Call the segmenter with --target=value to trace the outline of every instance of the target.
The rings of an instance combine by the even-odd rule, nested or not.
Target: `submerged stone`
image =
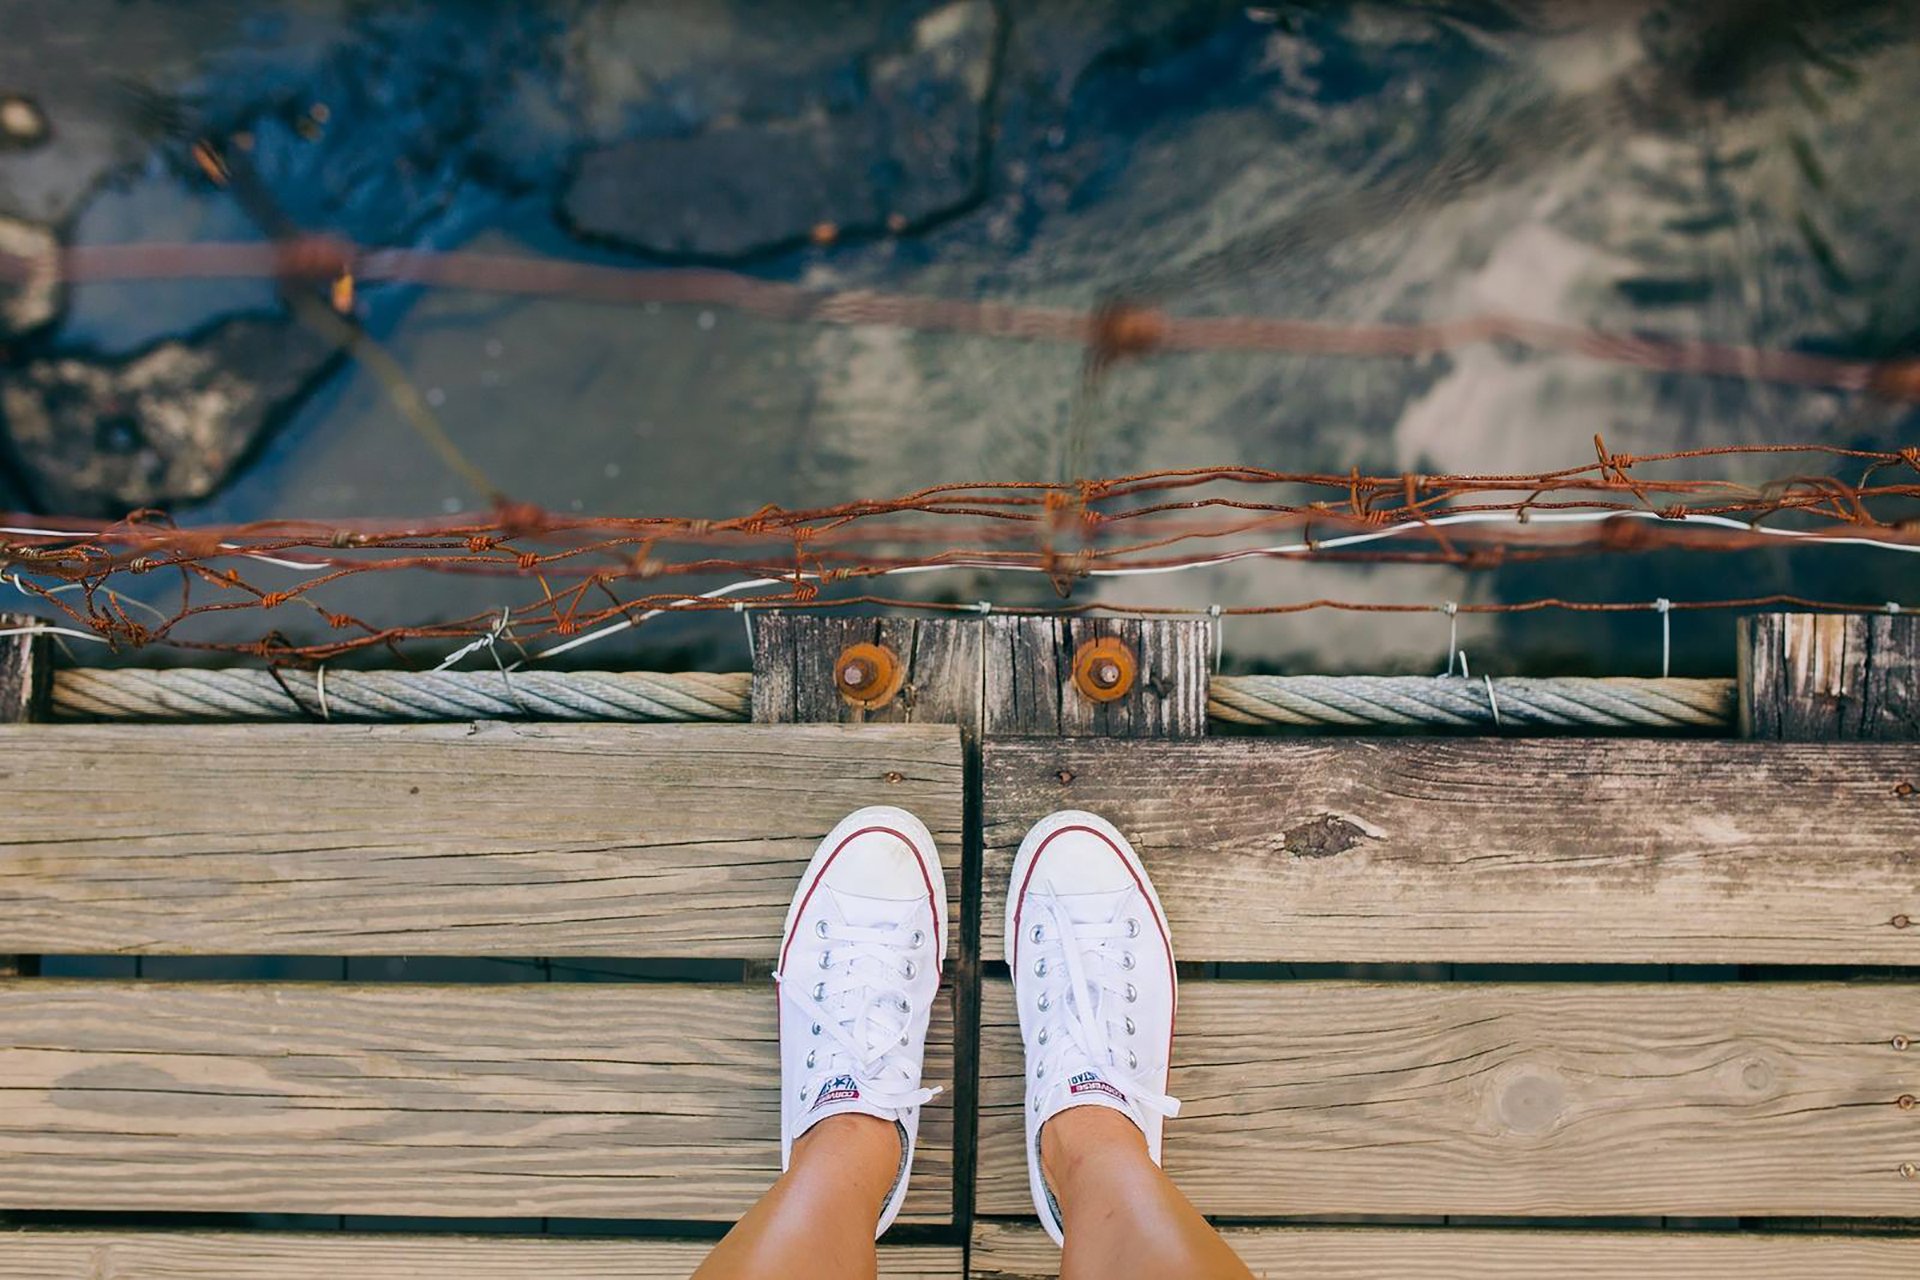
[[[743,111],[718,116],[690,133],[662,130],[625,138],[585,154],[561,202],[567,220],[581,233],[663,255],[732,258],[821,238],[820,228],[832,228],[832,237],[914,226],[966,207],[980,190],[997,32],[995,10],[986,0],[959,0],[925,13],[908,28],[867,47],[849,47],[840,66],[823,57],[810,82],[788,83],[773,104],[742,103]]]
[[[0,417],[25,478],[44,507],[75,514],[121,515],[131,509],[197,500],[212,494],[268,428],[278,408],[292,401],[326,372],[338,353],[333,345],[286,319],[246,317],[225,322],[192,340],[164,342],[123,360],[105,361],[63,356],[42,358],[0,377]]]

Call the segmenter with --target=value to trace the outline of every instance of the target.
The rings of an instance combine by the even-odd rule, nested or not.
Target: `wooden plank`
[[[51,688],[51,654],[44,635],[0,636],[0,724],[17,724],[44,717]],[[27,615],[0,612],[0,631],[36,625],[44,620]]]
[[[1206,729],[1206,692],[1211,644],[1205,620],[1146,620],[1085,617],[998,617],[985,619],[985,732],[990,735],[1031,735],[1049,737],[1181,738],[1201,736]],[[1097,703],[1081,695],[1072,683],[1073,654],[1088,640],[1107,637],[1118,639],[1135,653],[1139,665],[1133,693],[1115,702]]]
[[[1746,1233],[1441,1229],[1244,1227],[1223,1229],[1222,1234],[1257,1277],[1309,1277],[1320,1280],[1535,1280],[1550,1276],[1562,1280],[1804,1280],[1810,1277],[1846,1277],[1850,1280],[1907,1280],[1920,1272],[1920,1238],[1875,1238]],[[979,1280],[1036,1280],[1057,1275],[1061,1253],[1035,1224],[978,1223],[973,1231],[972,1276]]]
[[[1739,619],[1740,715],[1742,736],[1765,739],[1806,740],[1859,739],[1920,740],[1920,616],[1769,614]]]
[[[1790,984],[1421,984],[1190,982],[1182,986],[1171,1090],[1186,1106],[1166,1128],[1166,1168],[1203,1213],[1234,1217],[1436,1214],[1506,1216],[1761,1215],[1920,1216],[1920,1178],[1901,1171],[1920,1162],[1920,1112],[1896,1104],[1920,1092],[1920,1049],[1895,1049],[1896,1037],[1920,1037],[1920,988],[1906,985]],[[989,1214],[1030,1214],[1023,1134],[1022,1054],[1009,983],[991,981],[983,996],[977,1210]]]
[[[6,779],[9,815],[0,833],[0,952],[627,956],[752,958],[773,955],[796,878],[820,839],[851,809],[884,801],[917,812],[939,841],[957,914],[964,786],[960,742],[950,727],[482,725],[39,726],[0,730],[0,776]]]
[[[1920,964],[1920,877],[1920,758],[1908,746],[1633,740],[1276,740],[1228,738],[1186,743],[988,742],[985,755],[983,955],[1000,955],[1006,881],[1018,844],[1031,823],[1057,808],[1088,808],[1114,821],[1142,853],[1172,922],[1176,955],[1194,961],[1854,963]]]
[[[0,636],[0,725],[20,724],[44,717],[51,687],[51,657],[45,636]],[[0,978],[15,976],[33,969],[33,958],[0,951]],[[0,630],[31,626],[40,621],[32,616],[0,612]],[[5,781],[5,772],[0,769],[0,781]]]
[[[753,713],[756,723],[958,724],[971,733],[979,724],[981,627],[971,620],[818,616],[777,613],[756,618]],[[877,644],[892,650],[907,667],[900,693],[886,706],[869,710],[850,704],[837,689],[833,673],[842,650],[856,643]]]
[[[705,1258],[712,1242],[543,1236],[434,1236],[336,1233],[75,1231],[34,1230],[0,1237],[0,1280],[309,1280],[316,1276],[351,1276],[355,1280],[519,1280],[532,1275],[547,1280],[682,1280]],[[882,1244],[879,1253],[882,1280],[963,1280],[963,1250],[955,1246]]]
[[[0,1205],[23,1209],[211,1211],[394,1215],[734,1219],[778,1173],[778,1078],[775,994],[765,986],[546,984],[479,986],[36,981],[0,983]],[[945,1093],[926,1109],[906,1217],[917,1222],[951,1220],[953,1104]],[[952,1004],[937,1004],[927,1082],[952,1085]]]

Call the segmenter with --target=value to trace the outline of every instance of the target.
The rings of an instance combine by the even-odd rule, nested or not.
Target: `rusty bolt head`
[[[1905,929],[1909,927],[1911,923],[1911,918],[1905,913],[1894,915],[1889,923],[1896,929]]]
[[[1082,695],[1095,702],[1112,702],[1124,697],[1133,689],[1138,668],[1137,657],[1127,645],[1114,637],[1104,637],[1086,642],[1076,651],[1072,665],[1073,683]]]
[[[1920,1168],[1910,1161],[1902,1164],[1899,1168],[1899,1172],[1902,1177],[1910,1180],[1920,1176]]]
[[[1903,798],[1910,797],[1914,795],[1916,791],[1915,787],[1912,783],[1903,781],[1895,786],[1894,791],[1895,796]]]
[[[899,693],[905,678],[905,667],[893,651],[883,646],[869,643],[856,643],[845,648],[837,658],[834,668],[834,683],[844,700],[867,711],[884,707]]]
[[[1900,1109],[1904,1111],[1912,1110],[1916,1104],[1916,1098],[1911,1094],[1903,1094],[1896,1101],[1896,1106]]]
[[[1897,1051],[1904,1051],[1908,1049],[1912,1042],[1908,1036],[1903,1034],[1896,1034],[1892,1039],[1890,1043],[1892,1048]]]
[[[889,784],[897,784],[902,783],[905,779],[905,775],[898,771],[889,771],[884,774],[884,781]]]
[[[1072,783],[1075,775],[1069,770],[1064,768],[1056,772],[1055,777],[1058,782],[1062,785],[1068,785]]]

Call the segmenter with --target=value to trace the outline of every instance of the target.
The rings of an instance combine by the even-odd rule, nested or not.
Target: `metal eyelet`
[[[832,955],[831,951],[823,951],[820,955],[819,966],[823,971],[832,968]]]
[[[1124,1027],[1126,1034],[1130,1036],[1136,1034],[1136,1026],[1133,1019],[1129,1016],[1124,1018]]]
[[[815,930],[816,936],[823,939],[827,938],[829,925],[825,919],[817,921]]]
[[[814,1069],[816,1065],[816,1054],[810,1051],[805,1061],[805,1065],[807,1069]]]
[[[1042,1028],[1038,1033],[1036,1038],[1039,1045],[1044,1046],[1048,1044],[1050,1037],[1048,1029]]]
[[[1030,941],[1037,944],[1043,940],[1043,926],[1039,924],[1034,924],[1029,932],[1029,937]]]
[[[821,1000],[825,998],[825,987],[823,981],[815,984],[812,994],[814,999]]]
[[[811,1025],[811,1035],[818,1037],[820,1035],[822,1030],[821,1024],[816,1022]]]
[[[1136,1070],[1138,1067],[1138,1062],[1136,1054],[1130,1050],[1127,1055],[1128,1064],[1129,1070]]]
[[[914,979],[918,973],[917,966],[910,958],[903,964],[901,972],[904,978],[908,980]]]
[[[912,1010],[912,1004],[907,1000],[903,998],[897,1002],[897,1009],[903,1013],[910,1013]]]
[[[1137,990],[1132,983],[1128,983],[1125,987],[1125,998],[1128,1003],[1133,1003],[1137,1001],[1138,995]]]
[[[1135,959],[1132,952],[1125,952],[1122,956],[1121,967],[1125,970],[1132,971],[1135,967]]]
[[[1042,1079],[1045,1075],[1045,1064],[1035,1066],[1034,1075],[1036,1079]]]
[[[917,949],[924,945],[926,938],[925,933],[921,930],[917,929],[912,932],[910,939],[910,947]]]
[[[900,1046],[905,1047],[909,1045],[910,1039],[908,1033],[903,1032],[899,1038],[898,1042]]]
[[[1128,918],[1126,922],[1126,937],[1131,938],[1139,936],[1141,930],[1140,921],[1136,918]]]
[[[1035,962],[1033,971],[1036,977],[1044,977],[1047,972],[1047,965],[1044,956]]]
[[[1037,1002],[1037,1007],[1039,1011],[1044,1012],[1049,1011],[1051,1007],[1050,994],[1043,992]]]

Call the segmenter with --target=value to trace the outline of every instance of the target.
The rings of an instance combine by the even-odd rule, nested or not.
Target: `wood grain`
[[[1220,740],[1162,743],[989,741],[985,750],[983,955],[1000,955],[1005,887],[1017,846],[1031,823],[1057,808],[1088,808],[1114,821],[1139,849],[1170,917],[1177,956],[1194,961],[1479,962],[1920,963],[1920,755],[1901,745],[1623,740]]]
[[[755,618],[753,717],[760,723],[958,724],[970,732],[978,728],[980,714],[981,627],[969,620],[822,616],[775,613]],[[868,710],[853,705],[840,695],[833,676],[840,652],[855,643],[878,644],[893,651],[906,666],[905,682],[896,697],[884,707]]]
[[[1650,1280],[1811,1280],[1816,1277],[1845,1277],[1849,1280],[1907,1280],[1920,1272],[1920,1238],[1875,1238],[1746,1233],[1438,1229],[1253,1227],[1225,1229],[1222,1234],[1257,1277],[1310,1277],[1314,1280],[1533,1280]],[[985,1222],[974,1227],[971,1275],[978,1280],[1037,1280],[1058,1275],[1060,1252],[1037,1226]]]
[[[1056,737],[1176,738],[1201,736],[1205,731],[1211,632],[1202,620],[1150,620],[1080,617],[1001,617],[985,619],[984,729],[987,734]],[[1097,703],[1080,694],[1072,681],[1072,660],[1080,645],[1093,638],[1117,637],[1135,653],[1139,667],[1133,693],[1117,701]]]
[[[34,1231],[0,1236],[0,1280],[304,1280],[348,1276],[355,1280],[521,1280],[532,1275],[547,1280],[684,1280],[705,1257],[712,1243],[665,1240],[505,1236],[430,1236],[257,1232]],[[961,1248],[951,1246],[883,1244],[879,1251],[881,1280],[960,1280],[965,1275]]]
[[[45,636],[0,636],[0,724],[15,724],[43,718],[51,686],[51,656]],[[39,624],[44,620],[27,615],[0,612],[0,631]]]
[[[957,915],[963,794],[960,740],[951,727],[496,725],[35,726],[0,729],[0,780],[9,808],[0,836],[0,953],[533,955],[757,958],[773,956],[796,879],[819,841],[843,815],[864,804],[893,803],[916,812],[936,834]]]
[[[778,1174],[778,1056],[774,992],[759,986],[546,984],[482,986],[78,982],[24,979],[0,984],[0,1204],[22,1209],[211,1211],[402,1215],[734,1219]],[[916,1222],[952,1220],[951,1092],[927,1107],[905,1217]],[[938,1002],[926,1080],[952,1085],[951,997]]]
[[[1461,1215],[1920,1216],[1920,1177],[1902,1176],[1902,1165],[1920,1163],[1920,1108],[1901,1109],[1898,1098],[1920,1094],[1920,1049],[1896,1050],[1895,1036],[1920,1037],[1920,988],[1905,985],[1791,984],[1418,984],[1190,982],[1182,986],[1171,1090],[1186,1106],[1166,1128],[1166,1168],[1203,1212],[1232,1217],[1353,1214]],[[984,990],[977,1210],[990,1214],[1030,1214],[1023,1134],[1023,1059],[1008,983],[995,979]]]
[[[1740,717],[1743,737],[1807,741],[1845,739],[1920,740],[1920,617],[1795,614],[1768,614],[1739,619]]]

